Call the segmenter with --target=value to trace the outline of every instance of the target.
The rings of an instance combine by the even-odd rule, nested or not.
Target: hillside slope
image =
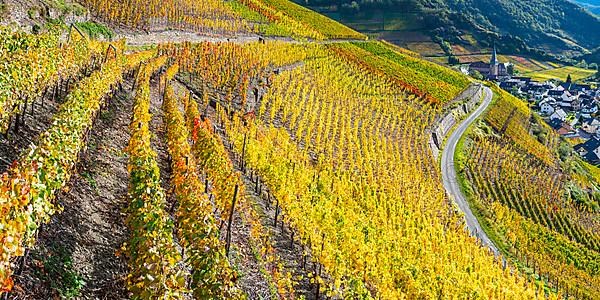
[[[546,0],[522,1],[511,0],[507,1],[491,0],[467,0],[463,1],[455,0],[446,1],[436,0],[429,0],[353,1],[310,0],[301,2],[313,6],[335,6],[340,13],[351,13],[381,10],[393,12],[418,11],[425,26],[424,30],[448,40],[453,40],[464,31],[478,35],[478,40],[488,41],[493,40],[500,40],[516,49],[530,47],[554,53],[568,53],[572,51],[580,51],[584,49],[592,49],[600,45],[600,31],[592,29],[600,28],[600,19],[573,2],[565,0],[552,1]],[[388,18],[388,22],[395,22]]]

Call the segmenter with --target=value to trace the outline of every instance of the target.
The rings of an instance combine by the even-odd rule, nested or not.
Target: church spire
[[[497,55],[496,46],[494,42],[494,44],[492,56],[490,61],[490,65],[494,66],[498,64]]]

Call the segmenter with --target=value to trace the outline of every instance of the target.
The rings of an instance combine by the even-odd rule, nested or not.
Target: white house
[[[549,100],[553,98],[549,98],[541,102],[540,103],[540,110],[542,114],[546,115],[550,115],[554,113],[555,109],[552,103],[553,101]]]
[[[598,111],[598,105],[596,101],[594,100],[583,100],[581,104],[581,116],[584,118],[591,118],[591,115],[596,114]]]
[[[598,128],[600,125],[600,121],[599,121],[596,119],[588,119],[582,123],[581,130],[585,132],[586,133],[594,135],[595,134],[598,132]]]
[[[550,117],[551,120],[557,119],[561,121],[565,121],[567,116],[567,114],[563,109],[559,108],[555,110]]]

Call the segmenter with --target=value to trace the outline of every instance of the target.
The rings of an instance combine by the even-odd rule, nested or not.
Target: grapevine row
[[[167,138],[173,175],[171,179],[177,204],[176,217],[177,236],[186,254],[188,263],[192,267],[191,278],[191,288],[196,299],[230,299],[242,297],[234,287],[236,275],[230,266],[219,239],[219,228],[215,222],[212,205],[208,197],[203,191],[203,184],[200,180],[196,160],[188,141],[190,137],[186,127],[184,118],[179,108],[179,102],[168,82],[178,70],[178,65],[174,65],[166,71],[164,80],[166,85],[163,107],[165,114],[165,122],[167,129]],[[227,200],[232,200],[234,195],[228,194],[221,196],[232,197]]]
[[[0,133],[5,133],[10,125],[11,117],[23,111],[25,105],[36,100],[53,87],[59,86],[59,82],[69,80],[74,74],[78,74],[85,69],[96,66],[105,50],[107,45],[104,43],[82,39],[74,40],[69,43],[60,46],[56,45],[56,41],[49,37],[38,38],[34,36],[27,37],[36,41],[40,39],[44,40],[41,47],[35,47],[36,42],[31,43],[35,45],[10,53],[5,58],[0,54],[0,59],[6,58],[6,63],[0,64],[0,76],[4,83],[0,88]]]
[[[227,196],[238,187],[236,209],[245,224],[249,224],[251,228],[250,235],[253,247],[258,247],[258,252],[262,261],[266,264],[265,268],[269,273],[279,295],[287,299],[294,299],[291,274],[283,270],[282,263],[269,239],[269,231],[261,224],[259,214],[245,196],[245,187],[239,173],[235,171],[232,161],[228,157],[227,152],[221,140],[213,130],[212,124],[208,118],[204,118],[200,115],[197,104],[194,100],[185,101],[186,123],[188,128],[191,133],[192,149],[198,165],[212,184],[214,193],[217,197],[215,205],[230,208],[233,203],[228,202]],[[220,215],[221,222],[225,221],[229,216],[231,209]],[[204,93],[204,98],[208,99],[208,93]],[[204,101],[203,105],[208,105],[208,101]],[[223,110],[217,107],[218,112]]]
[[[160,172],[156,159],[156,153],[151,147],[151,133],[149,127],[149,123],[152,117],[149,112],[150,106],[150,76],[163,67],[168,57],[162,56],[152,60],[140,67],[136,80],[137,84],[134,101],[133,116],[130,126],[131,137],[127,149],[129,155],[128,170],[130,174],[128,195],[130,200],[126,222],[130,230],[131,237],[127,243],[122,247],[127,257],[130,271],[127,277],[127,286],[134,299],[153,299],[157,297],[164,299],[183,299],[185,292],[187,272],[179,267],[182,258],[174,241],[173,234],[174,225],[169,215],[165,210],[165,193],[161,186]]]
[[[2,176],[0,187],[0,236],[4,246],[0,249],[0,283],[4,292],[12,288],[11,276],[12,272],[11,260],[15,257],[23,255],[25,248],[34,245],[35,232],[41,223],[48,222],[51,216],[61,210],[53,202],[58,191],[67,184],[75,166],[79,159],[79,154],[85,147],[85,139],[101,106],[107,101],[123,79],[123,73],[148,57],[152,53],[144,52],[124,57],[120,57],[105,64],[101,70],[95,72],[77,84],[55,116],[50,128],[40,136],[36,144],[32,145]]]

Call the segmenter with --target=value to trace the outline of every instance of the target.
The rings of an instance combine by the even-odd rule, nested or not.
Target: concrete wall
[[[483,89],[477,85],[473,84],[469,87],[453,100],[453,102],[465,102],[457,107],[447,112],[447,114],[441,118],[438,123],[438,126],[434,127],[429,138],[429,144],[433,154],[434,158],[438,158],[440,152],[445,138],[453,127],[466,115],[476,108],[481,99]],[[468,101],[464,101],[468,99]]]

